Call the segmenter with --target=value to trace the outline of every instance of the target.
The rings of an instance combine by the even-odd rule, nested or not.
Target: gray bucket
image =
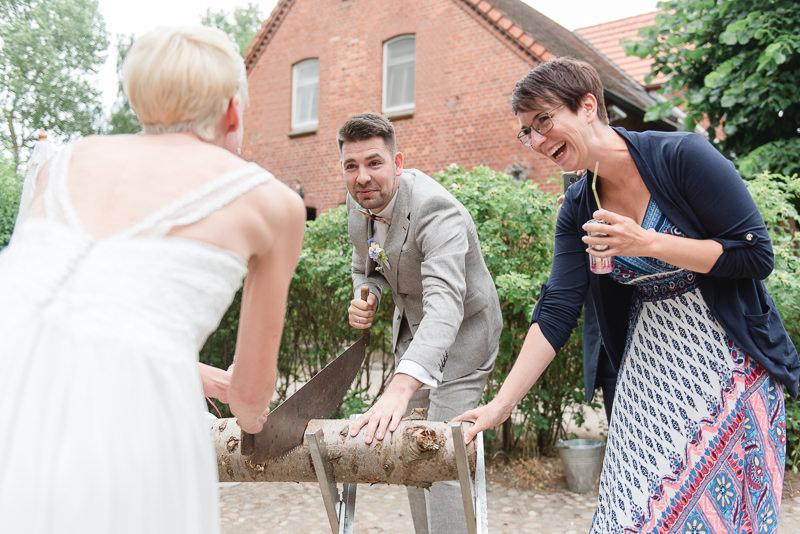
[[[596,487],[603,462],[604,442],[599,440],[589,439],[573,439],[571,440],[560,440],[556,443],[562,462],[569,490],[578,493],[587,493]]]

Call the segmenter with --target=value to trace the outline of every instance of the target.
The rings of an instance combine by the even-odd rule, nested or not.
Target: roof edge
[[[273,9],[270,15],[264,22],[256,37],[253,39],[244,56],[244,60],[246,71],[248,75],[260,58],[267,46],[285,18],[296,0],[280,0]]]
[[[473,16],[489,26],[506,39],[513,50],[536,63],[546,61],[556,56],[537,41],[513,21],[492,5],[490,1],[484,0],[452,0],[459,6]]]

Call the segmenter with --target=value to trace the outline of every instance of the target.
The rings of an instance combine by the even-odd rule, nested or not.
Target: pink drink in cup
[[[590,270],[596,274],[607,274],[613,271],[613,257],[606,257],[602,258],[591,255],[589,255],[590,261]],[[608,235],[600,232],[587,232],[587,236],[593,236],[604,237]],[[610,224],[605,221],[597,219],[592,219],[586,222],[591,223]],[[606,245],[591,245],[596,250],[604,250],[609,247]]]

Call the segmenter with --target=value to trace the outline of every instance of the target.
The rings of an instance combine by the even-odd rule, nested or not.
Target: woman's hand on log
[[[366,413],[359,416],[351,426],[350,433],[351,437],[356,437],[362,428],[366,426],[364,437],[366,444],[370,444],[374,438],[380,441],[384,438],[386,431],[394,432],[405,414],[411,397],[423,384],[409,375],[400,373],[395,375],[387,387],[384,393]]]
[[[508,418],[512,409],[500,406],[500,404],[493,401],[487,404],[468,411],[454,418],[451,422],[473,422],[474,425],[464,430],[464,439],[466,443],[471,442],[475,435],[484,430],[491,428],[500,424]]]

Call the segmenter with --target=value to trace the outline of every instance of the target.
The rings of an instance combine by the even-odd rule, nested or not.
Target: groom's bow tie
[[[380,222],[388,226],[391,226],[391,222],[385,218],[375,214],[363,209],[357,210],[362,214],[374,221]]]

